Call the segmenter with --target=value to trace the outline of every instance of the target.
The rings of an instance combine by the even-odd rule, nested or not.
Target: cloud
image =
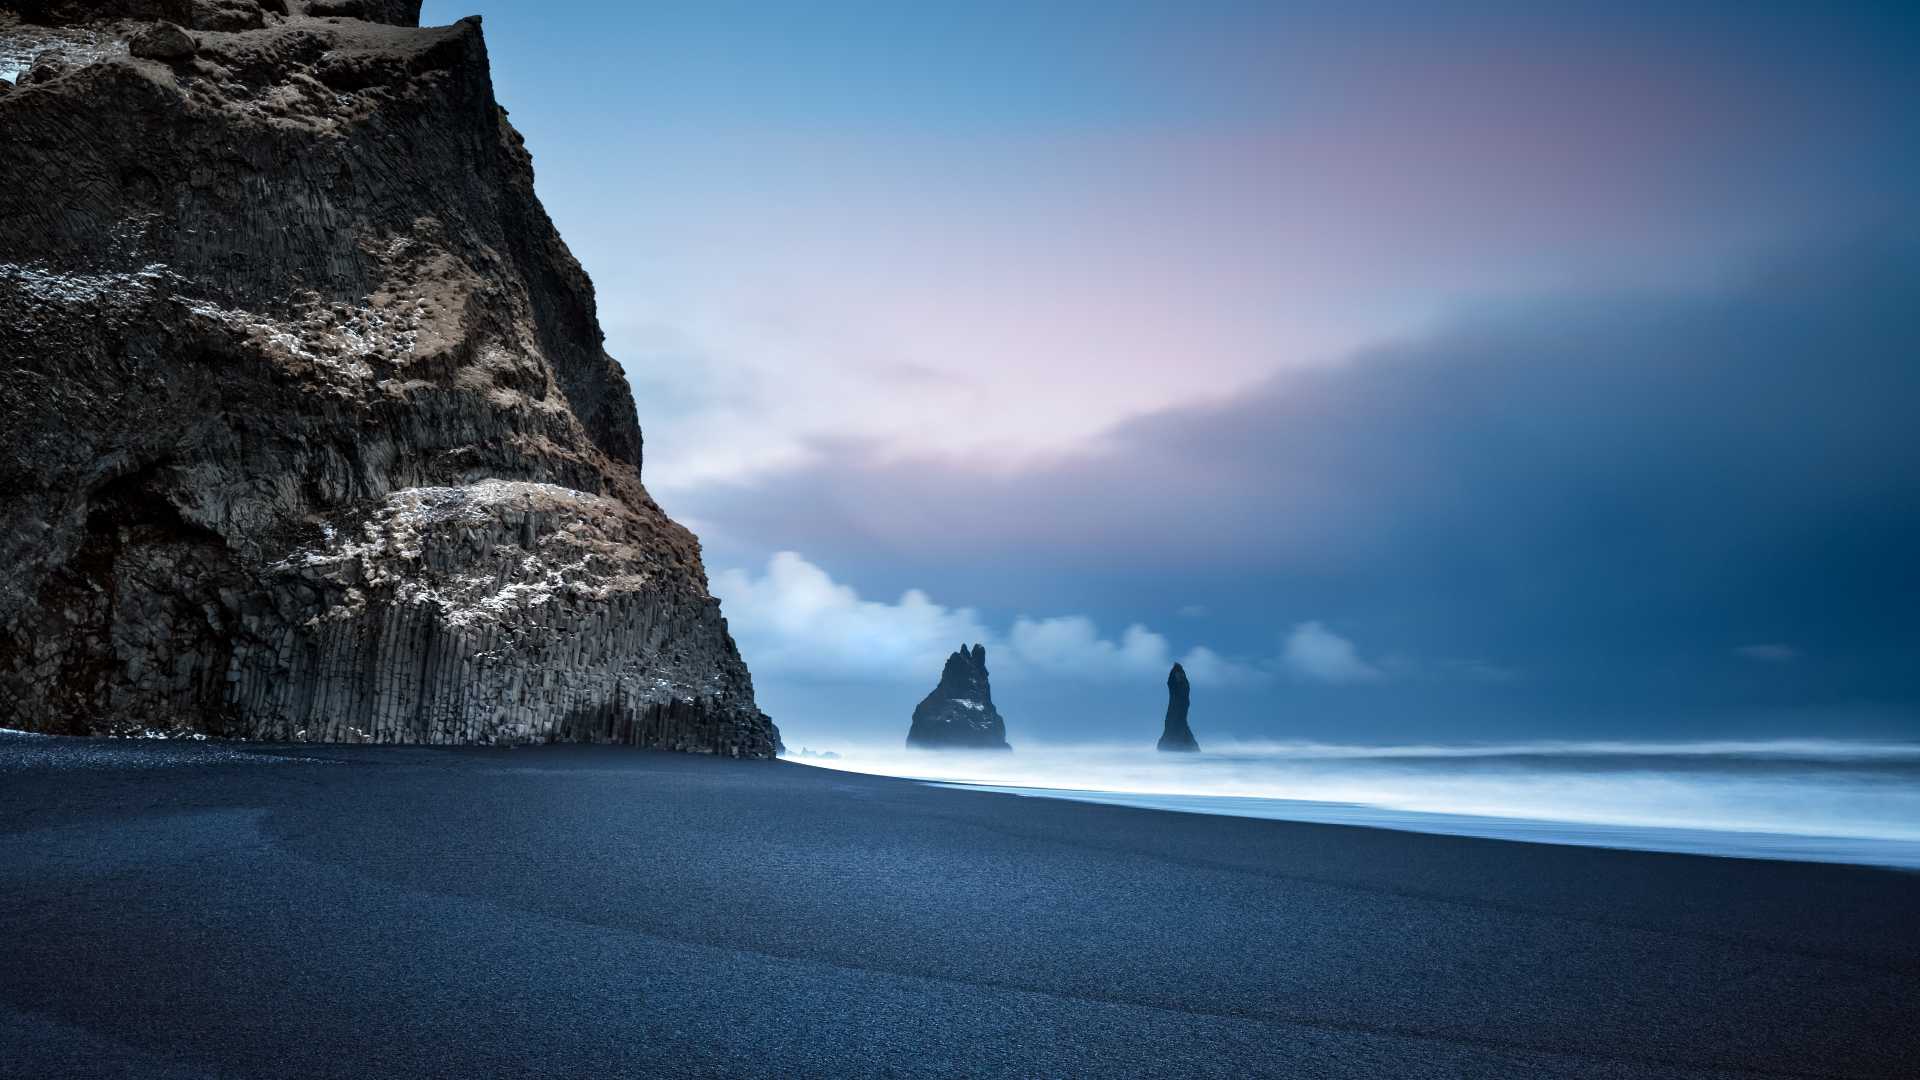
[[[741,570],[727,570],[714,576],[711,590],[723,600],[723,612],[753,670],[819,677],[898,678],[907,673],[937,672],[946,655],[963,643],[989,640],[992,636],[973,611],[940,606],[919,590],[909,590],[891,604],[862,599],[851,587],[835,582],[827,572],[794,552],[782,551],[770,557],[764,575],[756,578]]]
[[[993,630],[972,609],[943,606],[918,589],[909,589],[894,604],[868,600],[798,553],[784,550],[771,557],[762,576],[734,568],[714,575],[712,585],[743,654],[756,674],[815,680],[925,681],[937,674],[946,655],[963,643],[986,643],[996,676],[1015,680],[1044,678],[1115,682],[1163,677],[1176,658],[1168,638],[1138,623],[1127,626],[1116,639],[1103,636],[1094,620],[1084,615],[1015,618],[1004,634]],[[1203,646],[1194,646],[1179,658],[1195,682],[1204,685],[1248,685],[1266,677],[1262,669],[1233,661]]]
[[[1371,630],[1358,666],[1381,671],[1398,694],[1439,680],[1440,657],[1472,659],[1452,680],[1552,716],[1589,708],[1638,715],[1651,705],[1690,710],[1858,700],[1920,707],[1920,630],[1885,597],[1920,594],[1920,441],[1912,437],[1912,404],[1920,399],[1913,302],[1920,248],[1894,229],[1885,240],[1812,251],[1710,293],[1565,295],[1480,310],[1429,336],[1359,353],[1334,369],[1290,372],[1206,406],[1165,409],[1112,428],[1094,449],[1010,474],[951,460],[890,460],[850,448],[760,488],[704,492],[689,509],[741,536],[767,536],[949,589],[990,608],[1017,609],[1036,589],[1094,620],[1125,625],[1100,604],[1151,593],[1168,610],[1197,594],[1209,598],[1208,645],[1224,655],[1266,655],[1278,611]],[[1758,625],[1799,653],[1770,700],[1725,666],[1678,658],[1725,652]],[[1417,678],[1389,657],[1426,658]]]
[[[1093,621],[1085,616],[1075,615],[1041,619],[1017,618],[1011,627],[1010,644],[1015,655],[1032,670],[1048,674],[1081,677],[1107,677],[1163,673],[1172,662],[1167,639],[1139,624],[1128,625],[1117,642],[1101,638]]]
[[[1262,686],[1271,681],[1267,664],[1251,665],[1230,660],[1203,646],[1194,646],[1180,660],[1194,685],[1217,687],[1249,687]]]
[[[503,81],[540,90],[533,146],[566,156],[540,182],[563,233],[597,281],[611,351],[627,363],[648,427],[648,464],[656,494],[750,479],[809,458],[821,436],[867,439],[894,453],[1013,457],[1070,447],[1131,414],[1228,392],[1281,365],[1326,361],[1395,327],[1420,326],[1451,297],[1489,289],[1532,289],[1571,273],[1609,281],[1687,284],[1814,214],[1872,212],[1878,196],[1909,190],[1908,144],[1916,80],[1909,29],[1859,3],[1764,20],[1726,10],[1652,22],[1557,13],[1552,28],[1425,11],[1434,44],[1410,49],[1397,20],[1287,17],[1284,5],[1206,4],[1171,24],[1141,4],[1109,4],[1094,36],[1062,13],[1020,15],[1019,57],[993,52],[997,74],[1049,57],[1026,81],[982,96],[951,48],[897,77],[907,43],[1002,32],[1012,5],[985,16],[936,15],[938,32],[850,33],[822,49],[796,47],[779,32],[697,15],[675,31],[623,4],[601,7],[636,28],[568,51],[567,64],[599,63],[605,76],[565,88],[496,56]],[[765,59],[720,92],[688,72],[737,63],[705,52],[723,40]],[[609,110],[637,119],[619,146],[600,138],[593,119]],[[810,52],[839,59],[833,74],[794,75]],[[952,128],[945,109],[958,101],[974,120]],[[1091,107],[1107,120],[1048,123]],[[813,13],[816,34],[842,17]],[[632,49],[669,61],[631,64]]]
[[[1281,658],[1283,666],[1295,676],[1310,681],[1334,684],[1347,684],[1379,681],[1383,676],[1381,669],[1361,659],[1351,641],[1336,634],[1316,620],[1296,625],[1284,641]]]
[[[1788,645],[1776,643],[1765,643],[1742,646],[1734,649],[1735,654],[1746,659],[1766,663],[1784,663],[1793,661],[1799,657],[1799,651]]]
[[[1209,609],[1206,605],[1198,604],[1190,604],[1180,607],[1175,614],[1183,618],[1201,618],[1209,615]]]

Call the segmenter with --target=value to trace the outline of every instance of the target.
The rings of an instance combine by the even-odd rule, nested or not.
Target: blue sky
[[[1369,739],[1640,735],[1920,734],[1920,453],[1915,208],[1920,161],[1920,29],[1898,6],[1460,4],[525,4],[428,1],[425,22],[483,14],[499,97],[533,150],[542,199],[596,283],[609,347],[634,380],[651,491],[704,538],[709,570],[768,707],[796,743],[895,734],[960,639],[986,640],[1013,741],[1156,735],[1166,664],[1181,658],[1195,673],[1195,730],[1235,736]]]

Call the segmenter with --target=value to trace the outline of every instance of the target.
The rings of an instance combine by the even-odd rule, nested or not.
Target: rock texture
[[[1156,745],[1161,752],[1198,752],[1200,748],[1189,726],[1190,684],[1182,665],[1176,662],[1171,669],[1167,682],[1169,694],[1163,734]]]
[[[197,50],[197,44],[190,34],[175,24],[162,21],[137,31],[128,40],[128,52],[135,57],[168,61],[184,60],[194,55]]]
[[[992,700],[983,645],[976,644],[970,649],[964,645],[947,659],[939,684],[915,709],[906,742],[909,747],[944,749],[1012,749],[1005,739],[1005,725]]]
[[[592,287],[535,198],[530,157],[494,99],[479,20],[421,30],[418,1],[46,0],[0,15],[0,66],[64,69],[0,97],[0,536],[0,724],[49,732],[106,733],[183,729],[254,738],[439,743],[589,740],[765,757],[779,746],[707,586],[696,539],[662,513],[640,484],[641,434],[625,378],[603,349]],[[128,51],[162,17],[194,47]]]

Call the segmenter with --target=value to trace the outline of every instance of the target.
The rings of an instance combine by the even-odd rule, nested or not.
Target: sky
[[[1193,675],[1195,733],[1212,739],[1434,740],[1815,735],[1920,738],[1920,21],[1897,5],[1173,3],[577,3],[427,0],[424,22],[483,14],[498,97],[533,151],[540,197],[596,284],[608,347],[631,377],[646,441],[644,479],[659,502],[702,536],[710,575],[766,707],[794,745],[899,736],[952,648],[983,641],[1013,743],[1157,737],[1170,663]]]

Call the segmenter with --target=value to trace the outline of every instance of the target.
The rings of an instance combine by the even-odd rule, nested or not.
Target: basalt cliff
[[[780,745],[706,584],[696,538],[664,515],[640,484],[641,434],[625,377],[603,348],[592,287],[534,196],[531,158],[494,97],[479,19],[420,29],[418,0],[0,0],[0,564],[0,725],[66,733],[196,732],[253,738],[426,743],[613,742],[742,756],[772,756]]]

